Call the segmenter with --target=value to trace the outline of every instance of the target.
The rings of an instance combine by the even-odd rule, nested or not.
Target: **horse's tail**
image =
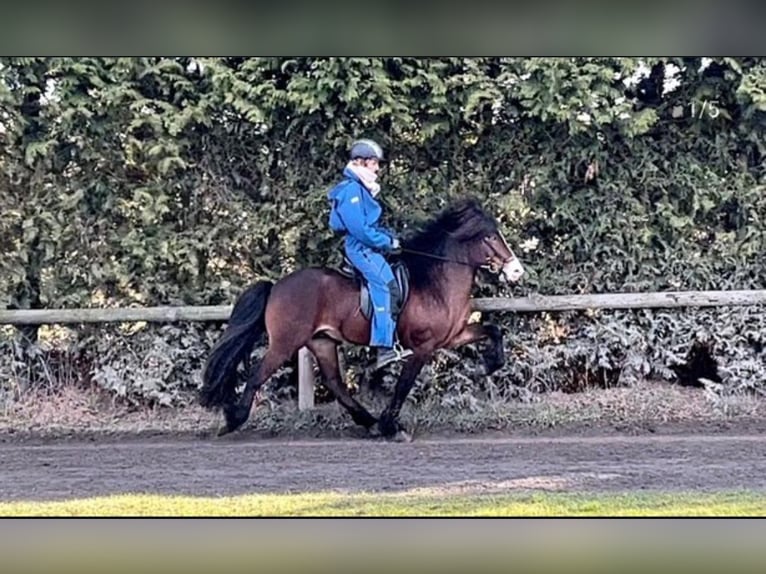
[[[249,287],[239,296],[235,303],[226,328],[224,332],[211,351],[203,372],[203,384],[199,392],[199,402],[203,407],[212,408],[226,404],[233,399],[237,380],[236,369],[239,363],[248,356],[265,331],[265,313],[266,305],[274,283],[267,281],[260,281]]]

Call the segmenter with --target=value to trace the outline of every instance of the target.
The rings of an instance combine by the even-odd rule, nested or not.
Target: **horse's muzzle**
[[[508,282],[514,283],[520,280],[524,273],[524,269],[520,262],[517,258],[513,258],[502,267],[501,278]]]

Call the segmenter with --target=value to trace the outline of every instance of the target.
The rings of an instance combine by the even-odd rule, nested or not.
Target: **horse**
[[[503,366],[505,359],[502,331],[496,324],[469,322],[471,311],[470,296],[478,270],[487,269],[503,281],[515,283],[524,275],[524,268],[507,243],[495,219],[484,210],[476,199],[469,197],[456,200],[403,243],[396,264],[406,279],[397,324],[398,341],[411,355],[405,359],[390,401],[377,419],[351,395],[343,382],[338,363],[338,345],[344,342],[362,346],[368,346],[370,333],[369,315],[362,312],[362,279],[329,267],[310,267],[294,271],[275,282],[259,281],[246,288],[236,300],[225,330],[212,348],[203,370],[203,383],[199,391],[199,404],[208,409],[222,408],[226,424],[219,429],[219,436],[234,431],[248,420],[256,393],[263,384],[304,346],[315,355],[325,385],[355,422],[377,436],[407,442],[412,438],[398,420],[401,409],[419,373],[437,350],[483,341],[490,342],[483,354],[485,373],[490,375]],[[240,362],[247,359],[265,333],[268,338],[268,347],[262,359],[254,364],[240,398],[236,396],[236,370]]]

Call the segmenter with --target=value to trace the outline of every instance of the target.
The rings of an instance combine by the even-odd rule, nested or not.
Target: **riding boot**
[[[379,349],[378,351],[376,363],[374,369],[377,370],[388,364],[402,360],[412,355],[414,353],[409,349],[404,349],[398,341],[396,341],[393,348],[389,349]]]

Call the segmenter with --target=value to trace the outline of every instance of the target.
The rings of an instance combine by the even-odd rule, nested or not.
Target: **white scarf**
[[[369,190],[374,198],[380,191],[380,185],[376,182],[377,178],[377,174],[373,172],[366,167],[349,162],[346,167],[359,177],[365,187]]]

